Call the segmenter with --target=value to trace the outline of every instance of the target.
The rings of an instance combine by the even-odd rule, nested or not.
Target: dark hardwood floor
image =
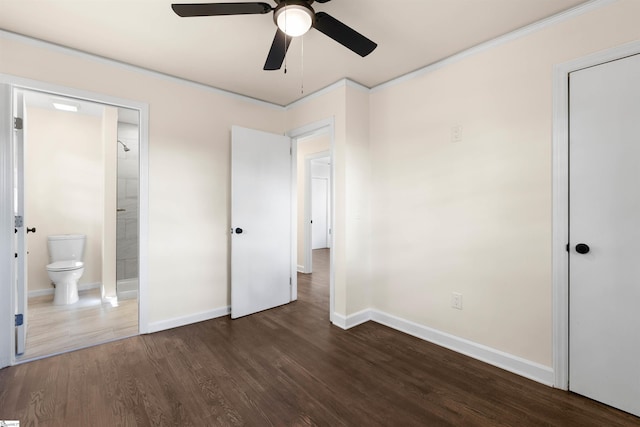
[[[577,395],[550,388],[372,322],[344,331],[329,324],[328,309],[327,251],[317,251],[314,255],[316,273],[299,276],[299,300],[291,304],[233,321],[226,317],[148,335],[138,336],[0,370],[0,419],[21,419],[21,426],[215,426],[237,425],[260,426],[446,426],[639,426],[640,419]]]

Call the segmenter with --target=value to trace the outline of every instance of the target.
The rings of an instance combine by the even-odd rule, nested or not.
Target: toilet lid
[[[52,271],[66,271],[79,269],[83,267],[83,262],[72,260],[65,261],[58,261],[47,265],[47,270]]]

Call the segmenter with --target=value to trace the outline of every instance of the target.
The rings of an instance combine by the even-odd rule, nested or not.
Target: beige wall
[[[26,111],[27,129],[25,136],[25,184],[27,191],[25,199],[26,226],[36,227],[36,234],[28,233],[28,291],[53,290],[46,269],[49,260],[46,236],[56,234],[85,234],[87,238],[85,249],[85,270],[79,284],[101,283],[103,206],[102,193],[102,117],[28,107]]]
[[[297,147],[297,240],[297,265],[300,266],[304,265],[305,232],[305,195],[306,163],[305,159],[308,155],[322,152],[330,150],[330,144],[331,140],[329,135],[323,134],[307,138],[299,141]]]
[[[175,81],[119,66],[8,38],[0,38],[0,72],[21,77],[148,103],[150,111],[149,136],[149,282],[148,306],[150,323],[159,322],[206,312],[227,306],[230,302],[228,264],[230,129],[233,124],[282,134],[285,130],[282,109],[226,95],[216,91]]]
[[[371,222],[372,213],[370,202],[370,197],[372,190],[369,127],[369,94],[361,89],[347,87],[346,96],[346,138],[347,142],[345,152],[345,205],[346,227],[344,231],[347,248],[346,259],[346,269],[347,295],[346,314],[350,315],[371,307],[371,284],[370,280],[371,270],[371,239],[372,235]]]
[[[551,248],[552,226],[552,77],[553,65],[640,38],[640,1],[621,1],[472,56],[416,78],[376,91],[371,96],[371,163],[374,190],[372,198],[373,233],[372,306],[390,314],[548,366],[552,365],[552,269]],[[463,293],[463,311],[450,308],[451,292]],[[462,141],[451,142],[451,127],[462,125]]]

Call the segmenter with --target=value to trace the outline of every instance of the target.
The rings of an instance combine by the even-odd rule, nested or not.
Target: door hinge
[[[22,130],[23,128],[23,119],[19,117],[14,117],[14,129],[18,130]]]
[[[290,286],[292,286],[292,280],[291,276],[289,280]]]
[[[568,242],[566,245],[566,251],[569,252],[570,251],[569,244]]]
[[[21,216],[15,216],[14,221],[14,228],[24,227],[23,226],[23,217]]]
[[[23,316],[23,314],[16,314],[15,317],[15,327],[23,325],[24,321]]]

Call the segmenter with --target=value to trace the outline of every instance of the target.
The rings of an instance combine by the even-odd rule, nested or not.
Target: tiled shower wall
[[[118,143],[117,177],[117,208],[121,210],[117,213],[117,267],[116,275],[117,280],[138,278],[138,190],[139,175],[138,171],[139,159],[138,126],[126,123],[118,123],[118,139],[124,143],[130,150],[126,153],[122,145]]]

